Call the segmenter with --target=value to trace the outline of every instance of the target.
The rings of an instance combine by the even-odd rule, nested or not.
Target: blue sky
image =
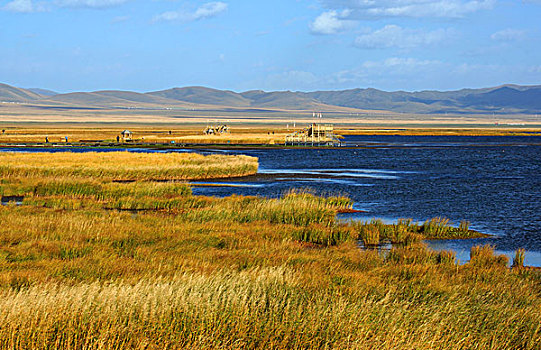
[[[199,85],[237,91],[254,89],[306,91],[372,87],[389,91],[434,89],[445,90],[493,86],[508,83],[531,85],[541,83],[541,0],[508,1],[496,0],[287,0],[261,1],[235,0],[212,1],[176,0],[0,0],[0,82],[23,87],[42,87],[62,92],[119,89],[145,92],[179,86]]]

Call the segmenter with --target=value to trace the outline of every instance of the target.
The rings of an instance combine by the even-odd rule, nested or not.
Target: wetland
[[[537,248],[535,234],[522,235],[528,227],[538,228],[539,182],[539,146],[536,138],[495,140],[435,139],[378,139],[371,136],[347,139],[358,144],[347,149],[308,149],[200,150],[196,153],[137,149],[126,151],[84,148],[41,153],[28,149],[0,153],[1,195],[9,199],[0,209],[0,348],[49,348],[51,343],[60,348],[261,348],[413,349],[418,348],[468,348],[536,349],[541,341],[541,276],[538,269],[527,267],[529,254]],[[446,246],[433,250],[425,242],[469,242],[469,261],[462,261],[457,252]],[[512,259],[499,253],[503,244],[519,248]],[[504,207],[496,216],[489,212]],[[383,242],[389,249],[377,249]]]

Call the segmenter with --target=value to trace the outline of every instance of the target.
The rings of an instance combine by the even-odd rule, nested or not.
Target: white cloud
[[[323,4],[331,9],[344,8],[352,10],[352,15],[357,18],[376,17],[434,17],[457,18],[463,17],[468,14],[483,10],[492,9],[497,0],[381,0],[377,1],[373,0],[322,0]]]
[[[153,21],[194,21],[212,17],[217,16],[217,15],[226,11],[228,7],[228,4],[223,2],[210,2],[204,4],[192,12],[181,11],[171,11],[165,12],[154,17]]]
[[[132,0],[62,0],[40,1],[37,2],[32,0],[12,0],[2,7],[0,9],[6,11],[24,13],[38,12],[51,10],[56,7],[75,8],[107,8],[123,4]]]
[[[425,68],[437,66],[440,66],[442,62],[437,60],[421,60],[414,58],[410,58],[393,57],[380,61],[367,61],[363,63],[363,67],[368,69],[379,68],[389,68],[394,69],[394,73],[402,73],[416,70],[421,68]]]
[[[226,3],[222,2],[212,2],[204,4],[200,7],[194,12],[192,16],[194,20],[196,20],[215,16],[223,12],[227,9],[228,5]]]
[[[153,18],[153,21],[171,21],[178,20],[181,18],[181,14],[180,12],[172,11],[168,11],[158,15]]]
[[[491,39],[495,41],[505,42],[512,41],[517,41],[522,40],[526,37],[526,32],[527,31],[508,28],[497,32],[491,35]]]
[[[318,16],[310,25],[311,33],[318,34],[335,34],[344,30],[350,28],[354,26],[355,22],[347,19],[351,12],[350,10],[344,10],[340,11],[333,10],[327,11]]]
[[[264,78],[248,82],[244,88],[252,89],[277,90],[297,90],[304,91],[346,89],[350,88],[369,87],[390,91],[405,90],[409,91],[430,89],[443,90],[461,89],[467,86],[474,87],[481,87],[494,86],[511,82],[519,84],[537,84],[541,78],[541,65],[524,65],[516,62],[510,65],[492,64],[477,64],[439,60],[430,60],[411,57],[405,57],[392,57],[380,60],[367,60],[355,66],[323,75],[308,71],[298,70],[284,70],[268,75]]]
[[[2,6],[2,10],[6,11],[22,13],[28,13],[40,11],[39,7],[35,6],[32,0],[15,0],[8,2],[3,8]]]
[[[356,68],[340,71],[333,74],[325,80],[330,84],[339,87],[361,85],[367,86],[374,85],[382,87],[388,84],[392,85],[399,82],[406,82],[412,79],[418,79],[425,78],[434,74],[446,68],[446,64],[440,61],[434,60],[421,60],[414,58],[392,57],[387,59],[379,61],[366,61]]]
[[[111,7],[123,4],[131,0],[56,0],[55,3],[58,6],[62,7],[85,8],[104,8]]]
[[[388,48],[395,47],[404,49],[427,46],[438,44],[444,41],[448,38],[452,36],[452,30],[440,29],[427,32],[420,30],[403,28],[396,25],[386,25],[386,26],[378,30],[357,37],[355,41],[355,46],[362,48]]]

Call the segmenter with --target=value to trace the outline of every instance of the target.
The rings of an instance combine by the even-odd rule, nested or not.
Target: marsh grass
[[[456,252],[452,251],[440,251],[436,256],[436,260],[438,264],[456,265],[457,263],[456,256]]]
[[[490,269],[480,280],[478,272],[455,264],[451,253],[436,253],[418,245],[393,248],[385,259],[373,251],[362,252],[347,236],[350,229],[316,224],[307,225],[273,224],[267,220],[244,223],[226,220],[188,221],[177,214],[105,212],[101,209],[71,211],[24,206],[0,208],[0,323],[0,348],[45,348],[53,343],[58,348],[179,348],[374,348],[426,348],[435,343],[450,349],[461,343],[463,348],[517,348],[534,349],[540,338],[539,325],[540,290],[533,277],[515,275],[505,269]],[[329,232],[345,237],[329,241]]]
[[[469,230],[470,222],[466,220],[462,220],[459,225],[458,229],[461,233],[465,233],[469,232]]]
[[[38,182],[35,186],[27,185],[27,193],[37,197],[60,196],[71,198],[88,198],[98,200],[116,200],[127,197],[132,197],[137,199],[147,197],[164,197],[187,196],[191,195],[191,189],[188,184],[180,183],[146,182],[122,183],[104,183],[94,180],[87,180],[83,181],[62,179],[58,181],[54,181]]]
[[[183,273],[167,278],[143,279],[134,284],[112,281],[105,283],[77,284],[72,286],[44,284],[40,286],[1,291],[0,304],[0,348],[49,348],[53,343],[55,348],[149,348],[153,349],[176,348],[206,349],[223,348],[248,349],[322,348],[393,349],[397,347],[411,349],[425,348],[436,343],[442,348],[466,349],[473,347],[483,349],[493,348],[495,343],[500,348],[535,349],[538,338],[538,328],[535,324],[534,305],[523,305],[522,309],[511,306],[492,308],[493,303],[484,298],[473,308],[468,304],[471,299],[482,296],[474,293],[466,298],[456,291],[446,291],[442,294],[410,290],[408,280],[415,280],[419,270],[411,267],[397,270],[395,275],[406,286],[388,290],[381,296],[363,293],[353,298],[343,294],[348,278],[334,278],[336,287],[307,291],[297,273],[285,268],[258,268],[237,272],[222,270],[209,275],[197,273]],[[474,319],[483,319],[483,332],[475,332]],[[432,275],[432,269],[424,272]]]
[[[451,230],[450,221],[446,218],[437,217],[431,219],[424,222],[421,228],[423,233],[427,236],[440,237],[447,236]]]
[[[515,255],[513,259],[513,263],[512,266],[516,268],[522,268],[524,267],[525,253],[525,249],[520,248],[522,249],[518,249],[515,251]]]
[[[469,229],[469,223],[462,222],[460,228],[453,227],[448,219],[439,217],[426,221],[421,225],[411,219],[398,219],[396,223],[390,224],[386,224],[379,219],[372,219],[369,221],[361,221],[353,222],[352,225],[358,233],[359,239],[363,240],[364,244],[369,246],[387,242],[397,245],[401,245],[410,246],[424,239],[460,239],[486,237],[487,235]]]
[[[342,196],[318,196],[307,191],[291,191],[276,199],[236,196],[221,198],[193,196],[186,183],[152,182],[112,183],[109,175],[96,178],[82,176],[38,177],[32,172],[30,177],[14,174],[1,178],[0,185],[6,191],[24,193],[23,206],[0,206],[0,349],[136,349],[292,349],[422,349],[426,348],[459,349],[536,349],[541,341],[541,290],[537,271],[521,274],[508,270],[489,248],[479,247],[472,255],[471,263],[460,267],[453,252],[433,252],[417,241],[426,236],[419,225],[407,219],[390,226],[376,220],[364,223],[341,223],[336,220],[338,209],[350,207],[352,201]],[[367,244],[381,240],[396,241],[388,254],[357,248],[359,237]]]
[[[372,224],[364,225],[358,222],[353,224],[359,234],[360,239],[363,241],[365,247],[371,247],[376,246],[380,244],[380,231],[377,226]]]
[[[0,177],[60,177],[64,176],[114,180],[187,180],[217,178],[251,175],[257,173],[258,165],[256,158],[241,155],[237,156],[212,155],[208,156],[192,153],[167,153],[163,154],[124,152],[93,152],[77,153],[75,157],[71,152],[43,153],[17,153],[1,152],[0,157]]]
[[[503,255],[495,255],[494,246],[486,244],[482,246],[473,246],[470,250],[470,265],[478,267],[507,267],[509,260],[507,256]]]
[[[329,227],[319,224],[311,224],[297,229],[293,229],[291,233],[288,237],[294,240],[326,246],[333,246],[351,239],[351,231],[345,227],[335,226]]]

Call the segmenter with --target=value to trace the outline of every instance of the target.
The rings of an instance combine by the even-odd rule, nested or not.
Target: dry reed
[[[223,198],[193,196],[188,186],[181,183],[111,183],[109,170],[90,180],[84,173],[60,170],[60,178],[36,177],[41,171],[11,172],[0,184],[3,193],[21,193],[27,196],[22,206],[0,206],[0,349],[141,349],[276,349],[293,348],[316,349],[413,349],[430,348],[453,349],[536,349],[541,342],[541,290],[537,271],[519,274],[504,268],[501,258],[495,257],[490,247],[474,248],[470,265],[458,266],[453,252],[433,252],[416,241],[425,234],[419,225],[405,219],[392,226],[375,221],[353,225],[335,221],[337,210],[352,205],[347,198],[337,196],[319,197],[304,191],[289,192],[279,199],[234,196]],[[376,242],[376,236],[399,242],[388,254],[359,250],[356,240],[358,235],[364,235],[365,243]],[[429,235],[440,229],[447,236],[450,229],[442,228],[440,219]]]

